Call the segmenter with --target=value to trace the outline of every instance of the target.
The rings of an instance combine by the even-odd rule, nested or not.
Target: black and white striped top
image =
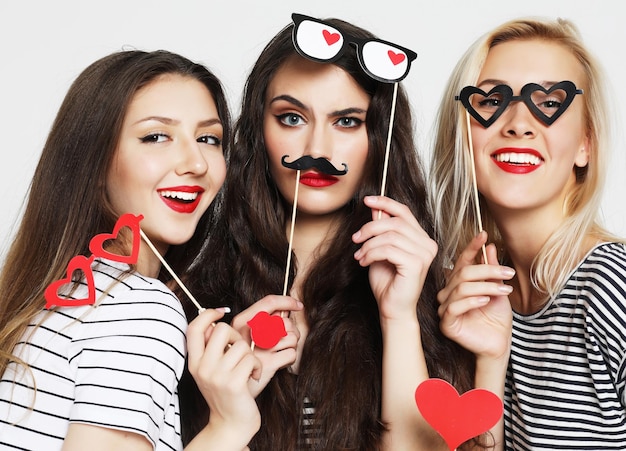
[[[561,293],[536,314],[525,316],[514,314],[512,348],[505,390],[505,433],[507,450],[626,450],[626,246],[618,243],[605,243],[592,250],[571,275]]]
[[[132,273],[127,277],[121,277],[128,265],[97,259],[92,266],[98,296],[102,299],[98,306],[63,307],[53,312],[43,311],[37,321],[44,320],[37,329],[32,324],[27,332],[34,335],[17,346],[15,352],[30,365],[31,373],[11,363],[0,381],[0,449],[60,450],[70,422],[77,422],[138,433],[146,437],[157,450],[182,450],[177,386],[184,366],[186,319],[179,301],[161,281]],[[76,298],[86,297],[82,291],[75,294]],[[35,378],[36,392],[32,389]]]

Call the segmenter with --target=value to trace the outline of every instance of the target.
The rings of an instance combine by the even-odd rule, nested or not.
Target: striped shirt
[[[505,390],[505,438],[507,450],[626,450],[626,246],[618,243],[604,243],[594,248],[572,273],[562,291],[536,314],[525,316],[514,313],[512,349]]]
[[[30,365],[30,371],[11,363],[0,380],[0,448],[52,451],[61,449],[69,424],[73,422],[132,432],[146,437],[157,450],[182,450],[177,386],[185,363],[185,335],[187,322],[179,301],[162,282],[136,273],[124,274],[128,265],[100,259],[92,265],[98,300],[97,306],[62,307],[52,311],[42,311],[13,352]],[[74,295],[77,299],[86,297],[86,287],[82,284]]]

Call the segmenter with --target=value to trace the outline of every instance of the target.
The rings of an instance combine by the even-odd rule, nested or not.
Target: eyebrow
[[[284,94],[275,97],[271,99],[269,103],[271,104],[282,100],[290,103],[301,109],[309,110],[309,108],[301,102],[295,98],[289,95]]]
[[[180,123],[180,121],[171,118],[160,116],[149,116],[138,120],[131,125],[135,125],[141,123],[141,122],[154,121],[160,122],[166,125],[171,125]],[[205,120],[199,122],[198,126],[202,127],[206,127],[211,126],[217,124],[221,125],[221,120],[218,118],[213,118]]]
[[[506,81],[498,79],[485,79],[479,84],[475,87],[480,87],[484,85],[509,85]],[[558,81],[552,81],[544,80],[536,83],[546,88],[549,88],[554,85],[560,82]]]
[[[289,95],[280,95],[271,99],[269,103],[271,104],[278,101],[285,101],[290,103],[299,108],[309,111],[310,109],[304,104],[300,101],[293,97]],[[367,110],[360,108],[354,107],[351,107],[340,110],[334,111],[328,114],[328,117],[338,117],[353,114],[366,114]]]

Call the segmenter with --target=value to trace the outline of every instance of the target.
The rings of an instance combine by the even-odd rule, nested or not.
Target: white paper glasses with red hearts
[[[296,49],[303,57],[319,62],[332,62],[338,59],[352,44],[356,49],[358,60],[363,70],[373,79],[387,83],[395,83],[405,78],[409,71],[411,62],[416,59],[417,54],[411,50],[390,42],[377,39],[358,39],[321,20],[293,12],[292,19],[294,23],[293,36],[293,42]]]

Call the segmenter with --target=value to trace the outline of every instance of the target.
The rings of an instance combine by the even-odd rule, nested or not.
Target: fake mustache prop
[[[337,169],[329,160],[323,157],[315,158],[308,155],[304,155],[292,162],[287,162],[285,161],[288,155],[284,155],[281,159],[281,163],[284,167],[295,170],[306,170],[312,168],[316,169],[321,173],[328,175],[337,176],[345,175],[348,171],[348,165],[342,162],[344,169],[342,170]]]

